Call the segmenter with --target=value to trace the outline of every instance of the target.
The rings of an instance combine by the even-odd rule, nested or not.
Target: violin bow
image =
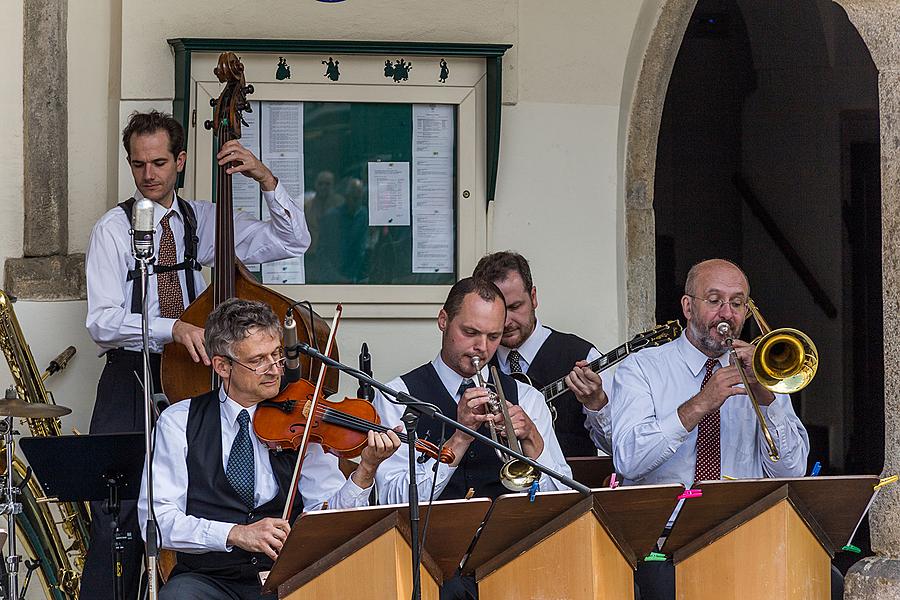
[[[289,520],[291,509],[297,496],[299,479],[312,426],[312,421],[315,417],[317,409],[318,399],[324,386],[325,376],[327,368],[324,361],[321,365],[312,398],[309,403],[307,420],[298,450],[298,454],[286,503],[283,510],[282,519]],[[330,356],[342,312],[342,304],[337,304],[324,354]]]

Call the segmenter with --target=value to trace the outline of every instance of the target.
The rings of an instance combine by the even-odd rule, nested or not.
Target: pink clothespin
[[[698,489],[686,489],[682,494],[678,496],[678,500],[693,498],[702,497],[702,490]]]
[[[609,486],[611,490],[612,489],[616,488],[619,484],[617,480],[616,475],[615,473],[612,473],[610,477],[610,482]]]

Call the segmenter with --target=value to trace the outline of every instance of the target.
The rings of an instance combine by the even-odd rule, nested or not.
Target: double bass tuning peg
[[[254,93],[254,88],[252,84],[250,84],[242,88],[242,93],[245,95],[250,95]]]

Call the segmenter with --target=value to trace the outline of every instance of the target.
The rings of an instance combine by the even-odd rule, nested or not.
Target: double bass
[[[215,262],[212,284],[187,307],[180,319],[198,327],[204,327],[208,316],[221,302],[234,297],[268,303],[278,315],[285,315],[292,309],[299,341],[324,349],[330,326],[312,310],[294,309],[295,301],[260,284],[235,255],[232,185],[232,175],[226,171],[233,163],[217,166],[215,186],[216,222]],[[217,155],[226,142],[241,138],[242,113],[252,110],[246,96],[253,93],[253,86],[246,84],[243,64],[232,51],[220,54],[214,73],[224,86],[219,98],[210,102],[214,108],[212,120],[206,121],[205,127],[213,132],[213,157]],[[215,387],[212,368],[193,361],[184,345],[172,341],[164,349],[161,364],[161,380],[163,391],[172,402],[201,395]],[[304,376],[309,378],[320,363],[301,355],[301,366]],[[330,371],[324,385],[326,394],[334,393],[338,386],[338,372]],[[337,360],[338,354],[336,344],[329,355]]]

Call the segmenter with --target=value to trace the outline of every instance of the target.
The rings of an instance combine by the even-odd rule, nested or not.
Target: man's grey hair
[[[221,303],[208,317],[204,335],[204,341],[207,353],[210,357],[217,356],[234,357],[234,346],[249,336],[253,331],[261,329],[280,339],[282,327],[278,318],[270,306],[262,302],[232,298]]]

